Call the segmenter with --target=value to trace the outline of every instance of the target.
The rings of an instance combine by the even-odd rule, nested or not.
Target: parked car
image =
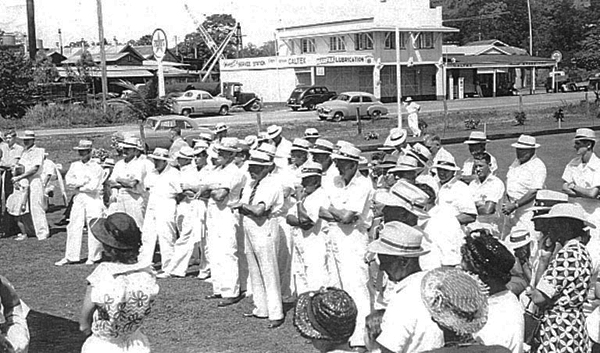
[[[306,108],[309,110],[314,110],[318,104],[327,101],[336,96],[336,92],[327,90],[327,87],[321,86],[305,86],[301,85],[296,87],[291,94],[287,102],[287,104],[294,112],[301,108]]]
[[[171,128],[177,126],[181,128],[183,138],[191,145],[192,139],[197,138],[200,133],[210,131],[209,125],[203,126],[198,124],[194,119],[178,115],[167,115],[163,116],[158,116],[148,117],[144,124],[145,143],[147,151],[152,151],[158,147],[169,149],[171,142],[169,132]],[[140,134],[139,127],[125,132],[139,138]],[[113,137],[118,139],[118,135],[123,135],[123,130],[113,134]]]
[[[223,97],[215,97],[206,91],[198,90],[190,90],[178,97],[171,98],[167,104],[169,108],[173,113],[188,116],[195,114],[212,114],[227,115],[232,105],[232,101]]]
[[[373,94],[364,92],[347,92],[339,94],[335,99],[317,105],[317,113],[320,120],[332,120],[338,122],[347,119],[357,119],[357,107],[361,118],[375,118],[388,114],[388,110]]]
[[[584,79],[579,76],[571,76],[567,75],[564,71],[555,71],[554,73],[551,72],[549,76],[546,80],[545,86],[547,93],[556,92],[568,92],[587,91],[590,84],[590,79]],[[552,75],[554,74],[555,78],[554,80],[555,86],[553,90],[552,86]]]

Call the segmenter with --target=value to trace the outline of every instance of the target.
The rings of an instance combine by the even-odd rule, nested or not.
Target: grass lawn
[[[283,326],[274,330],[267,329],[265,321],[243,318],[242,313],[250,311],[252,307],[250,299],[244,299],[240,304],[221,309],[216,307],[216,302],[205,300],[204,296],[211,293],[210,284],[192,278],[160,280],[161,289],[152,312],[142,330],[149,336],[154,352],[310,352],[314,350],[293,328],[290,310]],[[63,256],[66,237],[65,229],[51,226],[62,217],[62,207],[55,207],[47,214],[52,230],[52,238],[42,242],[32,239],[21,242],[10,239],[0,239],[2,274],[9,278],[23,299],[32,309],[29,319],[32,338],[30,352],[41,353],[63,353],[78,352],[85,338],[78,331],[77,319],[85,288],[85,278],[93,271],[91,266],[79,265],[56,267],[52,264]],[[540,148],[538,154],[548,168],[547,187],[558,190],[561,184],[560,178],[565,166],[574,155],[572,144],[572,134],[539,137]],[[47,148],[50,158],[64,165],[66,171],[70,162],[77,159],[77,153],[71,149],[80,138],[91,138],[97,147],[108,147],[110,141],[105,135],[83,135],[40,138],[37,145]],[[333,124],[310,121],[310,125],[316,125],[324,136],[333,140],[342,139],[358,142],[362,137],[356,135],[354,123]],[[515,141],[502,140],[491,142],[488,150],[498,159],[499,169],[497,174],[504,181],[509,164],[515,159],[514,149],[509,144]],[[376,130],[382,132],[379,142],[383,142],[387,129],[395,124],[394,119],[365,123],[365,131]],[[464,144],[447,146],[459,163],[466,159],[468,151]],[[299,133],[307,126],[296,124],[287,131]],[[247,130],[241,129],[233,134],[248,133],[254,128],[249,124]]]

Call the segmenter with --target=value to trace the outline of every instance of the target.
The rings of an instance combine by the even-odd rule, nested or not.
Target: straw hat
[[[273,139],[280,135],[282,133],[283,129],[281,126],[276,125],[272,125],[267,128],[267,138],[269,139]]]
[[[169,157],[169,151],[166,149],[156,147],[152,154],[148,155],[148,159],[149,158],[156,160],[160,160],[171,161],[171,159]]]
[[[319,138],[321,137],[318,130],[315,128],[307,128],[304,133],[304,138]]]
[[[217,151],[239,152],[240,150],[238,147],[238,139],[234,137],[225,137],[221,139],[221,141],[215,144],[215,147]]]
[[[576,135],[574,139],[576,141],[580,140],[585,141],[596,141],[595,131],[591,129],[587,128],[580,128],[576,130]]]
[[[273,158],[268,154],[264,152],[257,150],[251,150],[249,159],[247,161],[248,165],[252,165],[269,166],[273,164]]]
[[[119,143],[120,148],[124,148],[137,149],[140,142],[139,138],[135,137],[126,137],[123,141]]]
[[[101,167],[106,168],[113,168],[115,165],[115,160],[112,158],[107,158],[101,163]]]
[[[531,207],[526,211],[549,211],[554,204],[564,203],[568,203],[569,199],[568,195],[564,193],[556,191],[543,189],[544,190],[538,190],[532,207]]]
[[[595,225],[589,222],[584,210],[581,206],[577,204],[565,203],[560,203],[553,206],[547,214],[539,215],[533,217],[532,219],[543,219],[564,218],[568,218],[575,219],[579,220],[583,222],[585,226],[592,228],[596,228]]]
[[[409,156],[404,155],[399,157],[396,166],[390,169],[389,171],[390,173],[399,172],[412,171],[421,170],[422,168],[418,165],[418,161],[416,158]]]
[[[226,124],[222,123],[218,123],[213,130],[215,134],[222,132],[228,131],[228,126]]]
[[[453,160],[440,158],[440,159],[435,162],[432,167],[432,169],[436,168],[448,170],[453,171],[457,171],[461,169],[455,164],[457,163]]]
[[[418,257],[426,254],[431,251],[422,247],[423,231],[398,221],[393,221],[385,223],[379,234],[379,238],[368,245],[368,251],[373,253],[404,257]]]
[[[190,160],[194,158],[196,153],[197,153],[194,149],[188,146],[184,146],[176,153],[175,158],[189,159]]]
[[[398,156],[394,154],[387,154],[383,159],[377,166],[378,169],[381,169],[388,170],[395,167],[397,165],[398,161]]]
[[[322,164],[311,161],[308,161],[302,166],[301,171],[301,178],[304,178],[312,176],[322,176]]]
[[[373,200],[384,205],[394,207],[401,207],[412,213],[420,218],[425,218],[429,217],[425,209],[429,200],[429,196],[421,189],[405,180],[401,179],[392,186],[389,191],[375,192]]]
[[[74,150],[92,150],[92,141],[88,140],[80,140],[77,146],[73,147]]]
[[[392,128],[389,134],[384,143],[384,146],[389,147],[394,147],[400,145],[406,141],[408,133],[405,129],[396,128]]]
[[[360,171],[364,171],[369,169],[369,163],[368,159],[363,156],[361,156],[358,163],[358,170]]]
[[[355,303],[348,293],[341,289],[333,288],[323,288],[318,291],[310,291],[300,295],[296,304],[293,323],[296,328],[303,337],[311,339],[315,339],[339,342],[344,342],[348,340],[355,330],[358,311]]]
[[[311,147],[311,143],[303,138],[295,138],[293,141],[290,151],[298,151],[307,152],[307,154],[310,147]]]
[[[411,102],[412,100],[413,99],[409,96],[410,97],[406,97],[405,102]]]
[[[338,140],[334,146],[334,152],[344,146],[353,146],[355,145],[347,141],[342,140]]]
[[[196,155],[197,154],[209,148],[209,144],[204,140],[195,140],[194,147],[193,146]]]
[[[480,131],[474,131],[470,133],[469,137],[465,142],[464,140],[464,144],[485,144],[489,142],[485,133]]]
[[[201,141],[205,141],[209,143],[213,141],[214,137],[213,133],[211,132],[201,132],[196,139],[193,139],[193,142]]]
[[[35,132],[30,130],[26,130],[23,132],[23,136],[20,138],[23,140],[32,139],[36,139]]]
[[[334,149],[334,144],[331,142],[327,140],[319,138],[320,139],[317,139],[313,145],[309,150],[310,153],[315,154],[321,153],[322,154],[329,154],[333,153]]]
[[[411,146],[407,146],[407,147],[404,151],[406,155],[416,157],[419,161],[419,162],[425,165],[430,161],[432,156],[431,153],[428,148],[423,145],[420,143],[416,143]]]
[[[245,145],[246,144],[248,145],[250,149],[255,149],[258,147],[259,141],[257,136],[255,135],[249,135],[244,138]]]
[[[536,138],[532,136],[528,135],[521,135],[518,139],[516,143],[511,144],[512,147],[519,149],[537,149],[541,145],[536,143]]]
[[[488,307],[488,291],[484,284],[478,279],[457,268],[443,267],[429,271],[421,281],[421,297],[433,320],[437,323],[461,335],[472,334],[483,328],[487,321]]]
[[[335,159],[344,160],[348,160],[352,161],[359,162],[361,154],[361,152],[358,148],[351,144],[346,144],[348,145],[341,146],[339,150],[332,154],[332,158]]]
[[[92,235],[99,241],[104,244],[116,249],[127,250],[135,249],[141,247],[141,232],[132,217],[125,213],[119,212],[110,215],[106,218],[98,218],[90,220]]]
[[[263,142],[258,146],[257,150],[268,154],[269,156],[273,158],[276,154],[277,148],[272,144]]]
[[[524,246],[532,242],[533,239],[527,229],[517,229],[509,234],[509,235],[505,241],[505,244],[507,248],[514,251],[514,250]]]
[[[269,139],[268,133],[265,131],[260,131],[258,134],[258,140],[259,144],[263,142],[268,141]]]

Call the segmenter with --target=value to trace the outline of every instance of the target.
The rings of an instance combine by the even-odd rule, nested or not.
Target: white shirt
[[[462,175],[469,176],[473,175],[474,173],[474,164],[475,160],[472,155],[464,162],[462,170]],[[490,165],[490,169],[493,174],[498,168],[497,161],[495,157],[487,152],[490,156],[491,158]]]
[[[78,161],[72,163],[65,177],[65,180],[67,187],[74,189],[78,192],[87,194],[94,197],[99,195],[103,189],[104,173],[103,168],[98,163],[93,160],[91,160],[86,163]]]
[[[275,164],[280,167],[285,167],[289,164],[288,161],[289,160],[292,146],[292,142],[283,137],[282,138],[278,146],[276,146],[276,151],[274,161]]]
[[[182,190],[185,190],[182,185],[189,185],[195,188],[199,187],[201,183],[200,180],[201,174],[194,165],[191,163],[181,168],[179,175],[180,175],[180,183]],[[186,201],[190,201],[193,199],[186,197],[183,199]]]
[[[373,190],[371,181],[363,176],[357,171],[350,181],[348,185],[345,185],[342,175],[334,177],[334,183],[333,187],[327,191],[329,195],[332,204],[335,208],[355,212],[359,217],[357,221],[351,224],[334,223],[341,229],[351,231],[355,229],[365,233],[369,226],[371,198]]]
[[[587,188],[600,187],[600,160],[594,152],[587,163],[583,164],[581,157],[577,157],[570,161],[565,168],[562,178],[566,183],[573,183],[577,186]],[[600,225],[600,203],[598,199],[592,199],[585,197],[573,197],[572,201],[582,206],[591,218],[590,219],[596,226]]]
[[[242,170],[232,162],[223,168],[221,167],[217,167],[211,172],[209,177],[212,190],[213,189],[218,189],[223,188],[229,190],[227,197],[222,202],[216,202],[212,197],[209,203],[214,203],[228,205],[236,203],[240,200],[241,193],[246,183],[246,176]]]
[[[454,211],[449,205],[439,205],[432,208],[428,213],[430,217],[421,225],[424,235],[422,242],[423,247],[431,251],[427,254],[418,257],[420,265],[423,270],[428,270],[444,266],[452,266],[460,264],[462,259],[460,249],[464,242],[465,233],[457,219]]]
[[[120,160],[116,163],[112,173],[109,180],[116,183],[117,178],[127,179],[134,180],[138,181],[137,185],[133,188],[120,188],[118,192],[131,192],[135,193],[140,194],[144,192],[144,188],[143,171],[141,163],[134,157],[131,161],[125,163],[125,159]]]
[[[160,174],[155,168],[147,177],[147,186],[150,190],[148,205],[153,204],[160,207],[160,202],[166,199],[175,199],[177,195],[181,193],[182,191],[180,183],[180,174],[178,170],[167,164],[164,170]]]
[[[155,168],[154,163],[150,158],[143,154],[138,157],[135,159],[139,162],[141,170],[142,179],[140,180],[144,186],[145,189],[145,180],[148,174],[152,172]]]
[[[334,179],[339,176],[339,171],[333,162],[326,171],[323,171],[322,180],[322,186],[327,190],[331,189],[334,185]]]
[[[411,101],[406,107],[408,114],[413,114],[418,113],[421,108],[420,105],[419,105],[413,101]]]
[[[252,191],[256,183],[256,182],[253,178],[244,189],[240,201],[245,204],[257,205],[263,203],[269,212],[269,218],[280,211],[283,206],[284,201],[282,187],[279,186],[279,177],[269,174],[264,177],[256,187],[256,191],[252,203],[249,202]]]
[[[377,342],[389,350],[394,352],[409,353],[415,353],[422,352],[442,347],[444,343],[443,338],[443,334],[437,325],[431,320],[431,316],[424,303],[421,296],[421,283],[426,271],[414,273],[400,282],[396,285],[397,291],[392,297],[382,319],[381,328],[382,332],[377,339]]]
[[[442,205],[446,204],[452,207],[455,211],[457,216],[462,213],[477,215],[477,211],[468,186],[457,178],[454,178],[441,186],[438,193],[437,204]]]
[[[522,306],[517,297],[511,291],[507,290],[502,292],[491,295],[488,300],[488,320],[484,327],[473,336],[482,340],[485,345],[499,345],[508,348],[514,353],[523,353],[524,318]]]
[[[323,188],[324,187],[320,187],[311,194],[306,196],[305,200],[303,201],[303,205],[309,218],[315,224],[312,228],[308,230],[301,229],[304,237],[326,233],[328,229],[328,223],[319,217],[319,211],[321,207],[329,208],[330,204],[329,197]]]
[[[475,204],[480,203],[485,204],[488,200],[498,204],[504,194],[505,190],[504,184],[499,178],[492,174],[490,174],[482,183],[478,176],[469,184],[469,188],[471,192],[472,197]]]
[[[41,177],[43,168],[43,163],[45,150],[34,145],[28,149],[26,148],[24,149],[19,162],[21,164],[25,167],[25,172],[30,170],[37,166],[39,167],[36,173],[27,179],[31,181],[32,179]]]
[[[506,192],[512,201],[521,199],[526,193],[532,190],[538,190],[543,189],[546,178],[546,166],[535,154],[530,160],[521,165],[517,159],[511,165],[507,173]]]

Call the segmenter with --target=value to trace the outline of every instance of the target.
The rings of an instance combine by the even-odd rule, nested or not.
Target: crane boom
[[[192,19],[203,39],[207,45],[208,47],[212,52],[214,54],[218,52],[219,47],[204,27],[192,14],[187,4],[184,4],[186,11]]]

